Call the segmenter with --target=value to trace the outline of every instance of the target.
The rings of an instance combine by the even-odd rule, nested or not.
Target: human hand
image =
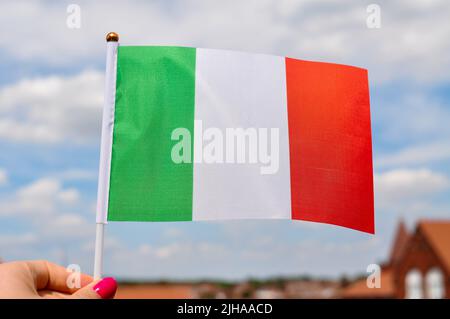
[[[112,278],[105,278],[100,280],[94,281],[92,277],[85,274],[80,274],[81,288],[68,288],[67,279],[72,273],[67,271],[64,267],[45,261],[25,261],[0,264],[0,298],[6,298],[10,299],[14,298],[23,299],[40,298],[59,299],[63,298],[80,299],[111,299],[114,297],[117,287],[116,281]]]

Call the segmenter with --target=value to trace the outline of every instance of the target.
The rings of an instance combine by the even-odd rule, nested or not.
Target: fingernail
[[[117,288],[117,283],[115,279],[111,277],[108,277],[103,279],[94,286],[93,289],[102,299],[112,299],[114,296],[116,292]]]

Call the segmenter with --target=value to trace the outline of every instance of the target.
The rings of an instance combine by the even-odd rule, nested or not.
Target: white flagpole
[[[104,229],[105,223],[96,223],[96,232],[95,247],[94,268],[94,280],[100,279],[102,277],[103,261],[103,257],[104,235]]]
[[[99,172],[97,202],[96,234],[94,265],[94,279],[100,279],[102,275],[104,236],[104,229],[107,222],[107,215],[109,188],[111,153],[112,139],[114,120],[115,93],[117,52],[119,37],[117,33],[111,32],[106,35],[107,46],[106,61],[105,86],[105,94],[103,111],[101,143]]]

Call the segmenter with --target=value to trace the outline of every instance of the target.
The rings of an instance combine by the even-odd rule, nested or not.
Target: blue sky
[[[396,225],[401,216],[411,228],[419,218],[450,218],[450,36],[450,4],[445,0],[423,1],[377,1],[381,9],[381,29],[369,29],[366,25],[368,1],[199,1],[114,1],[102,2],[66,1],[2,2],[0,6],[0,255],[4,260],[46,258],[56,262],[79,264],[84,272],[92,272],[96,191],[104,76],[105,34],[113,30],[120,34],[122,44],[146,44],[183,45],[268,53],[305,59],[357,65],[369,69],[373,134],[376,218],[376,236],[333,226],[302,222],[276,221],[204,222],[192,223],[110,223],[107,227],[105,254],[105,272],[121,278],[236,278],[307,274],[332,277],[363,272],[369,263],[382,261],[387,255]],[[81,10],[81,29],[71,29],[66,26],[67,5],[77,3]]]

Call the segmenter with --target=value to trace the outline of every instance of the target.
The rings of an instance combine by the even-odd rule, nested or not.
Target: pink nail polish
[[[102,299],[112,299],[114,296],[116,292],[117,288],[117,283],[115,279],[111,277],[109,277],[103,279],[94,286],[93,289]]]

